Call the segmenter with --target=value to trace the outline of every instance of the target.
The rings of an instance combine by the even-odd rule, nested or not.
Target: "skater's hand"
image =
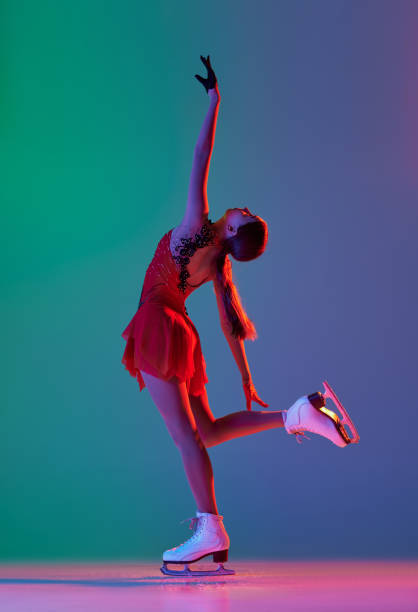
[[[254,401],[258,403],[264,407],[268,407],[269,405],[260,399],[252,382],[248,381],[243,383],[244,392],[246,397],[246,406],[247,410],[251,410],[251,402]]]
[[[208,94],[210,89],[215,91],[211,91],[211,95],[214,94],[219,97],[219,93],[216,76],[211,66],[209,54],[206,59],[202,56],[200,56],[201,60],[207,69],[208,75],[206,79],[197,74],[194,76],[203,84]]]

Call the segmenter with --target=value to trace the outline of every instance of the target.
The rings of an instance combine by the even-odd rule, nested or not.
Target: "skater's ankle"
[[[198,509],[198,512],[201,513],[206,514],[210,514],[219,515],[218,511],[217,510],[209,509],[211,510],[206,509],[200,510],[202,509]]]

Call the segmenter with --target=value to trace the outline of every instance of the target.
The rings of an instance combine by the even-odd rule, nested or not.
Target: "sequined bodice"
[[[187,266],[189,263],[191,258],[198,248],[202,248],[212,244],[214,244],[214,230],[211,228],[212,222],[208,219],[207,223],[203,224],[199,232],[194,233],[193,237],[181,238],[179,243],[174,249],[177,254],[174,259],[180,267],[180,273],[178,287],[185,294],[188,285],[187,280],[190,276]]]
[[[197,285],[190,285],[187,281],[190,275],[187,266],[197,249],[214,244],[214,233],[212,221],[208,219],[193,237],[181,238],[179,243],[174,250],[178,253],[175,257],[170,250],[171,235],[174,228],[165,234],[158,243],[154,256],[147,269],[143,284],[139,306],[147,299],[161,299],[187,312],[184,303],[188,296],[198,287],[204,283],[206,279]]]

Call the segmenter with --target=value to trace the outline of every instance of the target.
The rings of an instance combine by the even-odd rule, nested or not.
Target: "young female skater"
[[[146,272],[138,309],[122,335],[127,342],[122,361],[129,373],[138,380],[140,391],[146,386],[167,427],[168,431],[181,454],[187,478],[197,505],[196,518],[190,519],[195,527],[194,535],[182,544],[164,552],[162,572],[177,575],[197,574],[186,566],[210,554],[220,565],[216,571],[202,574],[235,573],[224,568],[222,563],[227,560],[230,541],[219,513],[215,496],[213,471],[207,448],[241,436],[284,426],[288,433],[299,435],[309,431],[325,436],[338,446],[343,447],[359,438],[348,416],[329,386],[325,383],[325,393],[316,393],[299,398],[288,411],[250,411],[253,401],[264,407],[268,406],[258,395],[253,383],[244,348],[244,339],[254,340],[257,336],[254,325],[246,314],[233,281],[230,256],[239,261],[248,261],[259,257],[265,250],[268,237],[267,222],[245,208],[228,208],[223,216],[215,222],[210,221],[206,187],[220,101],[217,80],[208,57],[200,57],[208,72],[207,79],[194,75],[204,86],[211,100],[195,148],[186,209],[181,223],[164,235],[158,244],[153,258]],[[212,280],[220,318],[220,323],[242,376],[247,410],[235,412],[216,419],[211,411],[205,386],[208,380],[198,332],[187,312],[184,302],[194,289]],[[342,420],[333,412],[324,407],[327,396],[331,398],[343,414]],[[185,564],[184,571],[169,570],[166,563]],[[347,423],[355,436],[350,439],[343,425]]]

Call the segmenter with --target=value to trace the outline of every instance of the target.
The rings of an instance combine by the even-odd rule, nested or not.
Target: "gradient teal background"
[[[247,311],[256,325],[260,338],[245,345],[257,393],[274,409],[287,409],[300,395],[322,389],[322,380],[328,379],[350,411],[361,437],[360,444],[341,450],[317,436],[301,445],[279,428],[211,448],[218,504],[231,538],[231,557],[297,558],[334,557],[417,557],[417,293],[418,109],[417,49],[418,3],[411,1],[327,1],[95,2],[3,2],[1,6],[2,84],[1,125],[2,274],[1,311],[2,363],[0,551],[1,559],[156,558],[191,535],[183,518],[194,516],[196,508],[178,453],[146,389],[142,392],[120,363],[125,344],[120,335],[135,312],[146,268],[162,235],[181,221],[185,207],[193,150],[209,101],[194,73],[205,75],[199,56],[210,54],[222,97],[208,186],[211,220],[217,220],[229,206],[247,206],[269,223],[269,243],[264,256],[250,263],[233,262],[234,276]],[[207,365],[209,398],[216,417],[246,408],[239,372],[220,329],[212,286],[207,284],[189,298],[186,308],[198,328]]]

